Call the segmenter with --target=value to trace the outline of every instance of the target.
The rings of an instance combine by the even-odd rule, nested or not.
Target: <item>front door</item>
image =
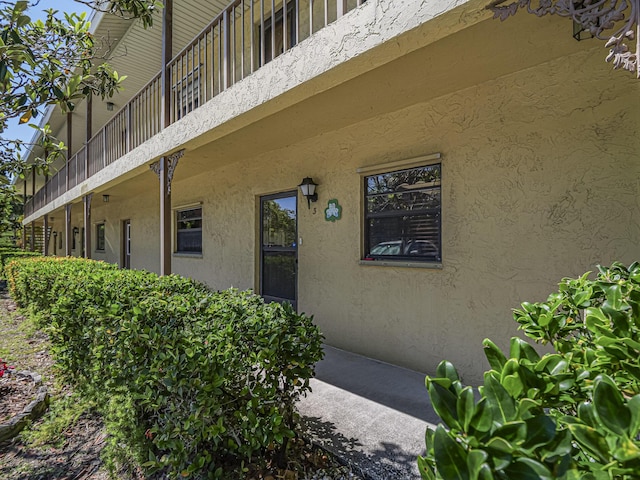
[[[297,295],[297,191],[278,194],[261,197],[260,205],[261,213],[261,241],[260,264],[260,293],[267,301],[288,302],[296,309]]]
[[[131,229],[130,220],[123,220],[123,244],[122,267],[126,269],[131,269]]]

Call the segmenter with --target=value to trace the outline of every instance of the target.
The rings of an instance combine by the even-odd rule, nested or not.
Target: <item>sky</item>
[[[72,0],[40,0],[38,6],[28,12],[33,19],[44,18],[45,16],[44,10],[53,8],[62,12],[76,12],[78,13],[90,10],[87,6]],[[35,130],[27,125],[19,125],[17,119],[9,122],[8,128],[3,132],[2,137],[9,139],[20,139],[24,141],[31,141]],[[32,122],[37,124],[42,117],[40,116]]]

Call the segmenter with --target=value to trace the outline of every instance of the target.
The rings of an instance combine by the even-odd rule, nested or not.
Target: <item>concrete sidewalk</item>
[[[424,452],[424,436],[427,425],[438,424],[438,418],[431,408],[424,382],[423,374],[384,363],[327,346],[325,346],[325,358],[316,366],[316,378],[311,381],[313,392],[299,402],[299,410],[313,440],[341,458],[370,480],[399,480],[420,478],[417,468],[416,457]]]

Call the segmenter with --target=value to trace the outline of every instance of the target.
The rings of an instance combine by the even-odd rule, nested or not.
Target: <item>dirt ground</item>
[[[18,437],[11,442],[0,446],[0,478],[8,480],[48,480],[55,479],[78,480],[108,480],[108,475],[102,466],[99,454],[105,439],[102,423],[98,417],[83,415],[73,426],[63,433],[64,437],[60,446],[27,447]],[[48,387],[49,391],[54,392],[53,361],[48,352],[49,344],[46,335],[36,329],[33,324],[17,312],[16,306],[6,292],[0,292],[0,357],[17,370],[28,370],[42,375],[44,384]],[[22,395],[18,397],[9,393],[0,397],[0,410],[3,418],[26,401]]]

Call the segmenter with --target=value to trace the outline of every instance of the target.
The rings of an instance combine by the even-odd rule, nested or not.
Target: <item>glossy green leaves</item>
[[[540,342],[552,344],[557,352],[542,356],[527,342],[519,338],[512,338],[508,355],[490,340],[484,340],[484,351],[491,369],[484,375],[484,383],[475,395],[471,388],[463,386],[451,363],[443,362],[435,378],[427,377],[427,385],[434,409],[445,423],[432,434],[427,434],[427,454],[418,461],[423,478],[448,480],[462,478],[594,480],[627,479],[637,478],[640,463],[640,264],[634,264],[627,268],[618,263],[608,268],[600,268],[598,276],[592,281],[587,273],[580,278],[563,280],[557,293],[551,294],[546,302],[536,304],[524,303],[514,316],[528,336]]]

